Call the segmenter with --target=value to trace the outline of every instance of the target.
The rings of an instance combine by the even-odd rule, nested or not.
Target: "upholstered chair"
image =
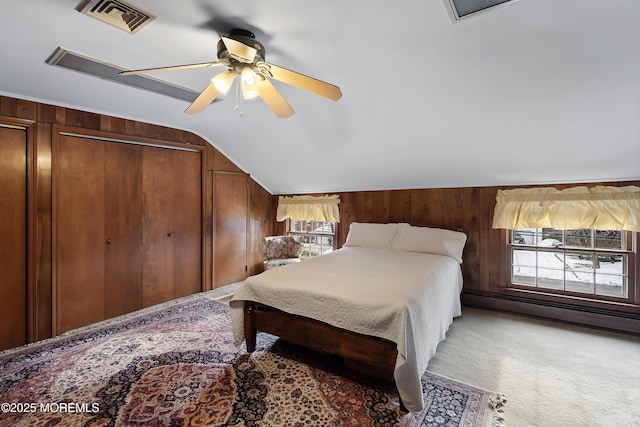
[[[263,248],[264,266],[265,270],[266,270],[301,261],[300,255],[302,254],[304,247],[302,243],[297,240],[297,237],[286,235],[288,236],[270,236],[264,238],[264,250]]]

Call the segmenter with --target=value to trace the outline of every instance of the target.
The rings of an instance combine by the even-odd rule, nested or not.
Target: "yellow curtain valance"
[[[589,228],[600,230],[626,230],[640,232],[640,187],[634,186],[615,187],[609,186],[597,186],[593,187],[580,186],[560,190],[550,187],[506,190],[498,190],[493,222],[493,228],[515,229],[520,228],[551,228],[562,230]]]
[[[288,218],[293,221],[302,220],[307,221],[330,222],[339,222],[339,211],[338,207],[339,199],[339,195],[331,195],[329,196],[280,196],[277,211],[277,221],[283,221]]]

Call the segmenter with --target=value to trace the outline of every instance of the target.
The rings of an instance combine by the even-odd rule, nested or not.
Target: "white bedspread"
[[[397,344],[398,354],[394,374],[396,385],[405,406],[412,412],[424,409],[420,379],[439,342],[443,340],[453,318],[461,314],[460,293],[462,289],[462,275],[459,263],[448,256],[357,247],[344,247],[331,253],[268,271],[248,278],[240,287],[230,302],[235,344],[240,346],[244,339],[243,310],[245,301],[260,302],[288,313],[312,318],[343,329],[387,339]]]

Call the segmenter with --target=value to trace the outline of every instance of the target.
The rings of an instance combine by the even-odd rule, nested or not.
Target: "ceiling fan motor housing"
[[[242,29],[232,29],[227,37],[253,48],[257,51],[254,59],[253,64],[265,60],[265,50],[262,44],[255,40],[255,35],[250,31]],[[230,54],[227,48],[222,40],[219,40],[217,44],[217,55],[220,60],[228,60],[233,66],[234,62],[246,64],[250,62],[237,57]]]

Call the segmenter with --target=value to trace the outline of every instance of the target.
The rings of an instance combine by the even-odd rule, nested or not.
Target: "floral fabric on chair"
[[[304,246],[292,236],[271,236],[269,237],[265,237],[263,253],[265,270],[266,270],[296,262],[301,260],[300,256],[303,252]]]

